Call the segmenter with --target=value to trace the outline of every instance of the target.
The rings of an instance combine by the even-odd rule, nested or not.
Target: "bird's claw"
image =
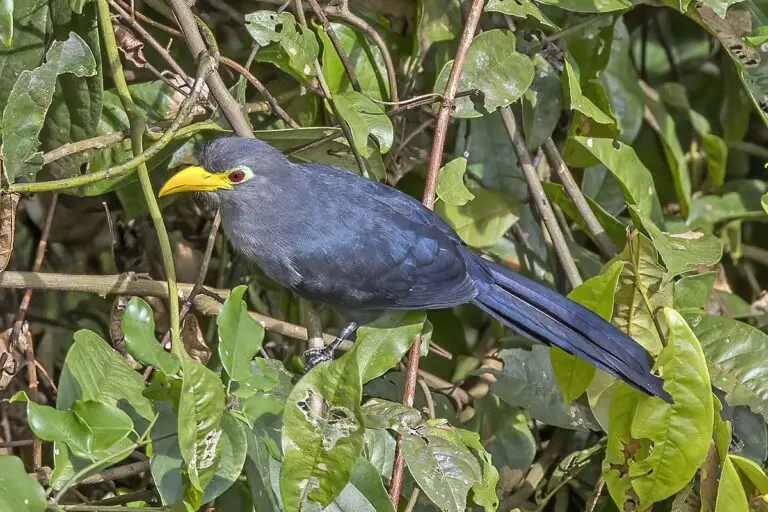
[[[334,351],[331,347],[323,347],[321,348],[313,348],[308,350],[303,353],[306,362],[305,367],[305,372],[307,372],[319,364],[333,359]]]

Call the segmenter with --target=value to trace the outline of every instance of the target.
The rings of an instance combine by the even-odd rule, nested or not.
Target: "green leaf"
[[[353,488],[361,493],[376,512],[395,512],[393,505],[376,467],[364,457],[359,456],[350,476],[350,482],[344,490]],[[358,506],[357,508],[350,508],[350,512],[360,510]],[[343,497],[344,491],[341,492]]]
[[[620,276],[624,267],[624,261],[614,261],[599,274],[589,279],[578,286],[569,293],[569,298],[593,311],[609,322],[613,315],[614,297]],[[550,351],[550,361],[560,389],[566,403],[573,401],[586,391],[595,373],[595,367],[586,361],[568,353],[557,347],[553,347]]]
[[[133,370],[120,355],[95,333],[87,330],[79,330],[74,335],[74,343],[68,351],[60,378],[56,406],[60,410],[72,409],[76,400],[89,400],[102,401],[113,404],[119,403],[129,414],[135,414],[147,420],[151,419],[154,415],[150,401],[143,396],[144,384],[141,374]],[[136,424],[139,429],[142,425]]]
[[[121,328],[124,334],[126,347],[131,356],[146,365],[151,365],[168,375],[174,375],[179,371],[180,363],[175,356],[165,351],[155,337],[155,326],[153,313],[151,307],[142,299],[138,297],[133,297],[126,307],[121,320]]]
[[[627,496],[623,493],[617,493],[617,483],[624,486],[628,483],[639,498],[639,508],[643,509],[674,494],[685,486],[694,475],[705,458],[712,441],[714,407],[709,376],[703,351],[696,337],[680,314],[671,308],[664,308],[664,315],[669,330],[667,344],[660,354],[656,364],[664,378],[664,387],[672,396],[674,403],[669,404],[656,397],[645,396],[636,391],[614,394],[613,400],[627,405],[611,410],[611,425],[609,429],[609,447],[603,466],[604,475],[611,480],[608,487],[614,499],[621,507]],[[625,425],[631,415],[630,437],[626,437],[627,432],[619,427],[614,430],[614,421]],[[631,439],[639,441],[636,450],[622,450]]]
[[[673,306],[673,290],[671,286],[661,286],[665,270],[658,260],[658,253],[649,239],[640,233],[634,231],[628,241],[628,245],[617,258],[627,262],[621,276],[615,298],[616,309],[613,320],[616,326],[654,355],[658,354],[662,347],[661,335],[656,323],[655,314],[660,308]]]
[[[361,374],[355,354],[347,353],[339,359],[316,366],[298,382],[289,395],[283,416],[284,420],[282,443],[284,458],[280,473],[280,492],[285,509],[289,512],[299,511],[311,507],[325,508],[338,496],[349,480],[352,469],[351,461],[356,460],[362,453],[364,428],[360,404],[362,389]]]
[[[502,350],[499,354],[504,363],[503,371],[491,370],[497,381],[491,385],[492,391],[508,404],[526,409],[532,417],[548,424],[571,429],[580,429],[597,428],[588,407],[576,402],[566,405],[550,363],[549,348],[536,343],[530,350],[518,348]]]
[[[389,98],[389,84],[382,54],[378,48],[368,36],[359,32],[352,27],[338,22],[332,22],[331,26],[349,59],[350,64],[361,87],[361,92],[370,98],[381,100]],[[345,70],[337,53],[325,31],[320,29],[319,34],[323,45],[322,62],[323,73],[329,88],[333,95],[353,90]]]
[[[607,13],[627,9],[633,6],[629,0],[538,0],[542,3],[548,5],[553,5],[561,9],[569,11],[592,13]]]
[[[491,246],[501,238],[518,219],[520,211],[520,205],[513,197],[507,200],[495,191],[484,189],[477,189],[472,192],[476,197],[461,207],[443,202],[437,203],[435,210],[444,220],[454,228],[464,242],[471,246],[480,248]]]
[[[677,234],[663,233],[656,225],[630,205],[630,211],[633,217],[650,236],[667,269],[662,281],[663,286],[670,282],[673,278],[681,274],[695,270],[698,265],[712,266],[718,263],[722,256],[722,244],[716,236],[692,231],[685,233]]]
[[[364,416],[364,421],[366,429],[383,429],[398,430],[416,426],[423,422],[423,419],[420,412],[414,408],[400,403],[381,399],[382,398],[373,398],[367,402],[362,408],[362,412]]]
[[[118,408],[99,401],[76,401],[73,411],[74,417],[84,425],[88,432],[86,447],[89,453],[101,453],[106,452],[125,439],[133,430],[133,422],[127,414]]]
[[[182,361],[184,376],[178,409],[178,442],[186,467],[186,473],[190,483],[194,489],[202,493],[214,476],[220,460],[221,452],[221,421],[225,408],[225,396],[223,386],[217,375],[200,363],[186,357]]]
[[[667,111],[663,103],[646,90],[643,98],[648,114],[648,122],[659,138],[669,168],[671,172],[677,198],[683,218],[687,218],[691,199],[692,188],[690,174],[685,154],[677,134],[677,127],[674,119]]]
[[[715,512],[725,512],[741,510],[749,510],[750,506],[740,478],[732,461],[731,456],[727,456],[722,466],[715,507]]]
[[[543,25],[554,29],[558,29],[557,25],[550,21],[539,9],[533,1],[529,0],[489,0],[484,10],[487,12],[497,12],[524,19],[529,16],[535,18]]]
[[[762,196],[761,201],[762,206],[766,213],[768,213],[768,194],[766,194]]]
[[[46,63],[32,71],[23,71],[19,76],[11,91],[4,110],[1,130],[3,142],[2,148],[7,176],[11,183],[21,176],[41,171],[43,162],[42,154],[39,150],[40,142],[38,138],[55,90],[57,76],[70,73],[79,77],[90,76],[96,74],[96,63],[88,45],[76,33],[71,33],[68,39],[63,42],[55,41],[46,55]]]
[[[652,175],[639,158],[632,147],[613,139],[576,136],[571,139],[578,151],[571,152],[566,159],[570,164],[579,167],[585,167],[593,165],[598,161],[603,163],[618,181],[626,200],[628,204],[637,206],[640,211],[658,225],[663,226],[663,219],[661,206],[656,192]],[[585,156],[584,149],[589,155]]]
[[[393,312],[388,314],[371,324],[360,327],[357,332],[357,340],[350,351],[357,359],[357,367],[360,373],[363,384],[391,370],[402,358],[406,353],[423,328],[426,317],[424,312],[413,312]]]
[[[28,476],[23,463],[18,457],[3,455],[0,458],[0,501],[0,510],[19,512],[44,512],[47,508],[47,504],[44,490],[39,483]]]
[[[384,154],[389,150],[392,144],[394,135],[392,123],[380,106],[364,95],[355,91],[348,91],[334,96],[335,103],[341,117],[349,126],[352,132],[355,146],[362,156],[368,156],[368,136],[371,135],[378,141],[380,153]]]
[[[438,174],[438,179],[436,189],[437,196],[443,201],[450,204],[458,206],[464,205],[475,197],[466,186],[464,182],[464,175],[466,171],[467,160],[461,156],[452,160],[441,168]]]
[[[599,124],[610,125],[615,123],[614,119],[609,115],[604,112],[587,97],[583,93],[581,86],[579,82],[579,77],[567,58],[564,63],[564,72],[561,77],[564,98],[566,98],[568,103],[568,108],[578,111]]]
[[[594,235],[587,227],[586,223],[574,204],[573,200],[569,197],[562,184],[544,181],[542,185],[549,200],[559,206],[568,217],[574,220],[582,231],[589,236],[594,239]],[[627,226],[609,213],[595,201],[590,197],[585,195],[585,199],[612,242],[622,245],[626,243],[626,238]]]
[[[475,104],[472,97],[461,97],[456,99],[452,117],[467,118],[480,117],[494,111],[498,108],[512,104],[519,99],[532,83],[534,76],[534,67],[529,57],[516,52],[516,38],[512,31],[500,29],[493,29],[482,33],[474,38],[469,48],[458,86],[458,92],[476,89],[483,93],[482,107]],[[450,60],[442,69],[435,83],[434,92],[443,94],[454,62]]]
[[[523,129],[525,136],[526,143],[529,149],[534,149],[544,144],[553,133],[562,114],[562,89],[559,76],[543,58],[538,58],[533,60],[535,65],[535,76],[531,85],[525,92],[521,100]]]
[[[496,491],[496,487],[499,480],[499,475],[498,470],[493,466],[491,454],[487,451],[480,441],[480,437],[478,433],[458,428],[455,431],[461,438],[465,445],[473,451],[479,459],[481,464],[482,475],[481,479],[472,486],[473,496],[473,501],[484,508],[486,512],[493,512],[497,510],[499,505],[499,501]]]
[[[726,173],[726,169],[728,158],[728,147],[725,141],[719,136],[709,133],[701,134],[702,147],[706,155],[707,168],[710,180],[713,186],[718,187],[723,185]]]
[[[281,62],[286,62],[291,69],[300,76],[310,76],[315,73],[312,64],[319,55],[319,46],[314,33],[298,24],[290,12],[276,13],[272,11],[264,10],[251,13],[245,16],[247,30],[256,42],[262,46],[267,46],[274,41],[279,43],[280,52],[277,59],[269,58],[269,48],[256,57],[258,61],[273,61],[280,67]]]
[[[739,471],[745,475],[749,481],[753,484],[760,494],[768,494],[768,477],[762,467],[751,459],[730,453],[727,457]]]
[[[674,283],[675,309],[679,310],[690,309],[704,309],[709,298],[714,283],[718,273],[713,271],[684,277]]]
[[[133,430],[133,423],[128,415],[116,407],[105,403],[91,400],[75,402],[73,410],[60,410],[32,402],[22,390],[12,397],[11,401],[23,401],[27,403],[27,411],[28,423],[33,432],[43,440],[66,443],[74,455],[85,459],[94,460],[105,457],[130,445],[123,442]]]
[[[605,89],[609,100],[611,109],[617,122],[620,138],[625,143],[632,143],[636,138],[643,123],[643,111],[644,107],[642,91],[638,85],[639,77],[630,55],[630,48],[631,38],[623,17],[619,17],[614,26],[609,58],[607,65],[599,78]]]
[[[700,342],[706,356],[713,385],[727,393],[726,400],[730,406],[745,405],[768,420],[768,334],[745,323],[733,319],[696,313],[685,316]]]
[[[433,503],[442,510],[447,511],[461,512],[465,510],[468,491],[472,486],[481,481],[482,475],[478,461],[462,441],[460,436],[451,430],[445,430],[435,427],[427,427],[402,437],[402,448],[404,459],[409,471],[420,487]]]
[[[463,14],[461,5],[459,0],[424,0],[418,3],[418,43],[421,51],[426,52],[433,43],[455,39],[461,32],[463,25]]]
[[[46,38],[50,12],[47,0],[24,0],[14,2],[13,17],[13,39],[10,48],[0,47],[0,108],[5,108],[10,93],[18,77],[23,71],[33,69],[38,66],[43,59],[45,52],[47,39]]]
[[[0,0],[0,40],[2,40],[4,46],[10,47],[13,39],[13,20],[14,0]]]
[[[247,289],[247,285],[241,285],[232,290],[217,317],[217,323],[219,335],[218,351],[222,364],[233,381],[247,381],[251,376],[251,361],[258,353],[262,345],[265,331],[263,326],[251,317],[248,313],[246,305],[243,299],[243,295]]]

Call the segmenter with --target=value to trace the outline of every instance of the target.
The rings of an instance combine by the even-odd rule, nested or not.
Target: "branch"
[[[181,128],[188,120],[189,115],[201,92],[205,79],[214,67],[214,62],[209,58],[202,59],[198,68],[197,77],[191,94],[184,99],[173,122],[157,141],[142,152],[126,162],[101,171],[58,180],[32,183],[14,183],[8,186],[8,192],[26,193],[55,191],[82,186],[112,178],[127,176],[136,171],[137,167],[143,164],[156,155],[170,143],[180,133],[188,134],[212,127],[207,123],[199,123],[198,125]]]
[[[127,137],[127,133],[121,131],[117,131],[108,134],[70,143],[65,144],[48,152],[43,155],[44,164],[48,164],[60,159],[74,154],[93,149],[102,149],[122,141]]]
[[[331,26],[327,16],[316,0],[308,0],[309,4],[316,15],[320,20],[324,30],[329,38],[342,64],[349,79],[351,85],[355,91],[362,94],[362,89],[354,71],[351,65],[348,57],[337,35]]]
[[[218,72],[214,71],[207,79],[207,83],[210,90],[233,129],[240,137],[254,137],[248,122],[237,101],[233,98]],[[199,58],[202,52],[206,51],[206,46],[201,35],[197,21],[188,4],[185,0],[167,0],[175,15],[184,35],[188,48],[195,59]]]
[[[445,89],[438,116],[423,197],[423,205],[431,210],[434,206],[437,177],[441,164],[443,151],[454,99],[456,94],[461,73],[471,41],[477,28],[484,5],[484,0],[473,0]],[[420,352],[420,336],[413,343],[409,351],[407,372],[403,404],[412,405],[414,399],[417,380]],[[404,469],[404,459],[401,440],[398,440],[389,494],[395,508],[397,510],[401,492]]]
[[[553,245],[572,288],[576,288],[581,282],[581,278],[569,250],[562,231],[558,223],[553,210],[547,199],[537,173],[534,167],[524,139],[518,127],[510,106],[500,108],[503,121],[529,188],[530,194],[537,211],[552,239]]]
[[[133,154],[136,158],[143,153],[143,136],[146,129],[146,115],[134,104],[122,67],[107,0],[98,0],[98,13],[100,30],[112,77],[123,107],[128,116]],[[162,256],[163,264],[167,281],[172,350],[179,358],[186,352],[181,342],[179,331],[179,306],[175,267],[169,237],[153,190],[146,162],[141,162],[138,167],[138,174],[141,187],[156,233]],[[207,53],[199,54],[200,61],[207,61],[209,57]]]
[[[551,137],[548,138],[543,147],[551,166],[555,169],[566,192],[573,202],[576,208],[582,217],[604,255],[611,259],[616,253],[616,248],[587,202],[581,190],[569,170]]]

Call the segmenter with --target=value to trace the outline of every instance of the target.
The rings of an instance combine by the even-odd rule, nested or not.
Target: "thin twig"
[[[543,147],[544,151],[551,166],[555,169],[562,184],[566,192],[573,202],[577,210],[584,220],[587,227],[605,256],[610,258],[616,255],[616,248],[587,202],[581,190],[572,175],[551,137],[548,138]]]
[[[194,82],[186,73],[174,58],[170,54],[166,48],[162,45],[132,16],[114,0],[108,0],[110,5],[118,14],[121,19],[130,25],[132,29],[136,31],[143,39],[151,45],[160,56],[171,68],[175,73],[179,76],[191,87]]]
[[[125,140],[128,136],[126,132],[121,131],[117,131],[108,134],[65,144],[48,152],[44,153],[43,158],[45,165],[70,155],[93,149],[102,149]]]
[[[452,110],[454,98],[456,94],[461,73],[471,41],[477,28],[484,5],[484,0],[473,0],[452,66],[443,96],[436,126],[435,132],[423,197],[423,205],[431,210],[434,206],[437,177],[441,165],[446,136]],[[417,378],[420,353],[420,338],[413,342],[409,352],[407,373],[403,403],[410,406],[413,402]],[[399,502],[404,471],[404,458],[402,450],[402,441],[398,440],[389,494],[395,508]]]
[[[33,266],[33,272],[39,272],[45,255],[54,215],[58,201],[58,193],[54,193],[51,198],[46,217],[36,251]],[[34,350],[34,344],[31,336],[26,340],[25,355],[30,399],[35,402],[38,400],[38,384],[36,360]],[[9,346],[18,346],[18,340],[21,333],[27,311],[31,301],[33,290],[28,287],[24,293],[20,306],[15,317],[13,326],[9,340]],[[33,442],[32,468],[35,473],[42,465],[42,444],[39,438],[35,436]]]
[[[537,212],[544,223],[551,237],[555,251],[572,288],[578,286],[581,282],[581,278],[551,206],[548,201],[533,164],[524,139],[518,127],[511,109],[509,106],[500,108],[502,119],[514,149],[528,185],[530,196],[536,207]]]
[[[249,70],[233,60],[226,57],[220,57],[221,62],[244,76],[257,90],[266,100],[274,113],[280,117],[284,122],[293,128],[300,128],[300,125],[294,120],[290,116],[278,103],[276,99],[261,82]]]
[[[308,0],[309,3],[316,16],[319,18],[325,32],[332,44],[346,73],[352,87],[357,92],[362,93],[362,89],[350,61],[348,56],[335,32],[331,26],[327,16],[316,0]]]
[[[232,96],[218,72],[215,71],[208,76],[207,83],[210,90],[233,129],[240,137],[254,137],[247,120],[238,103]],[[167,0],[175,15],[184,35],[188,48],[195,59],[199,58],[202,52],[206,51],[206,46],[194,15],[188,3],[184,0]]]

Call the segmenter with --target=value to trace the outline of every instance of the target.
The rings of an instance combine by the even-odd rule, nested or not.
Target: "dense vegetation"
[[[766,510],[768,488],[768,316],[768,183],[764,168],[768,155],[768,5],[761,1],[693,0],[633,3],[628,0],[359,0],[351,1],[5,0],[0,2],[0,138],[0,512],[59,510],[492,510]],[[158,186],[181,166],[195,162],[200,142],[223,133],[252,133],[299,161],[330,163],[393,185],[435,208],[472,249],[546,283],[614,323],[649,350],[674,404],[644,395],[571,355],[519,337],[473,307],[389,315],[360,331],[341,356],[304,374],[301,353],[344,326],[335,311],[312,307],[278,286],[230,248],[213,207],[186,196],[156,199]]]

